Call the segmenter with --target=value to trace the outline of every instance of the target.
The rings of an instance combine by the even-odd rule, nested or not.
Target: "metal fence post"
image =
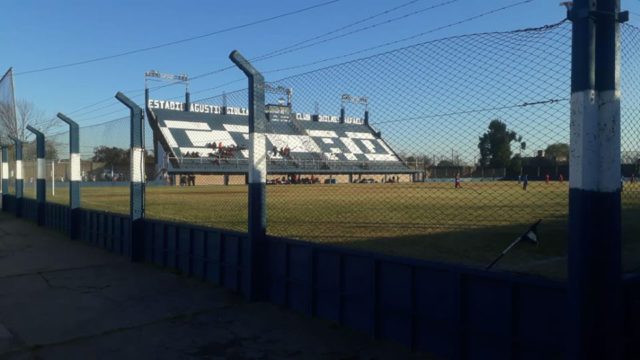
[[[23,176],[23,172],[22,155],[23,155],[22,142],[21,140],[12,136],[9,136],[10,139],[14,141],[15,147],[15,162],[16,166],[15,175],[15,213],[16,217],[21,217],[22,213],[22,203],[24,184]]]
[[[620,148],[621,142],[619,78],[619,22],[624,20],[626,14],[620,14],[620,0],[576,0],[568,16],[573,21],[570,138],[570,165],[568,268],[568,310],[569,314],[568,359],[616,359],[622,356],[622,331],[621,210],[621,169]]]
[[[7,197],[9,194],[9,177],[8,154],[8,149],[5,145],[1,147],[2,157],[2,211],[8,211],[7,202]]]
[[[45,161],[45,137],[43,133],[28,125],[26,128],[36,136],[36,151],[37,161],[36,184],[37,213],[37,221],[40,226],[45,225],[45,211],[46,191],[45,168],[46,168]]]
[[[130,109],[131,126],[130,131],[130,209],[131,235],[130,252],[132,261],[142,261],[144,257],[144,209],[145,187],[145,161],[144,138],[143,132],[144,128],[144,119],[142,109],[130,99],[120,92],[114,97]]]
[[[246,295],[249,300],[257,300],[262,297],[262,288],[264,280],[264,252],[266,232],[266,140],[265,136],[266,126],[266,121],[264,109],[265,103],[264,78],[239,52],[234,50],[229,56],[232,62],[242,70],[248,78],[248,95],[249,115],[248,120],[249,130],[248,209],[248,229],[249,239],[248,252],[249,270],[245,274],[245,284],[247,284]]]
[[[69,188],[70,192],[69,196],[70,216],[70,226],[69,230],[71,239],[78,239],[80,232],[80,192],[81,170],[81,165],[79,149],[79,128],[78,124],[63,114],[58,112],[57,117],[69,125],[70,129],[70,169]]]

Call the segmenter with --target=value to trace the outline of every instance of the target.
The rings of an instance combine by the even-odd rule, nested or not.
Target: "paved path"
[[[183,277],[146,264],[132,264],[124,258],[70,239],[9,215],[0,213],[0,359],[213,359],[420,359],[425,358],[393,344],[370,340],[368,336],[342,328],[330,322],[311,318],[265,303],[248,303],[228,291],[200,281]]]

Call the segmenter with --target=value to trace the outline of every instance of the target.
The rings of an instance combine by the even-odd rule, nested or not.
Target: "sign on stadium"
[[[153,109],[159,109],[180,111],[184,111],[186,105],[184,102],[149,99],[147,105],[148,108]],[[221,106],[204,104],[191,103],[189,110],[191,112],[205,113],[214,114],[220,114],[223,112]]]

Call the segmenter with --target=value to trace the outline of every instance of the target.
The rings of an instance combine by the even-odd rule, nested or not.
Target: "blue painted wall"
[[[389,339],[414,349],[453,359],[525,359],[562,358],[565,351],[567,300],[566,284],[539,278],[484,271],[467,267],[384,255],[339,247],[272,237],[267,237],[266,263],[260,288],[264,300],[316,317],[324,318],[367,333],[376,338]],[[179,223],[145,219],[144,261],[245,294],[249,288],[244,279],[249,267],[247,254],[248,234]],[[80,240],[128,257],[131,246],[129,216],[82,209]],[[625,279],[625,311],[626,358],[640,358],[640,275],[628,275]],[[46,227],[69,234],[69,206],[46,203]],[[37,202],[32,199],[25,199],[22,203],[24,217],[35,222],[37,218]],[[15,199],[9,195],[7,212],[14,213]]]

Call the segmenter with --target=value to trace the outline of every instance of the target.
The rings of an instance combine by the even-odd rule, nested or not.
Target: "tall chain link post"
[[[264,254],[263,250],[266,233],[266,147],[265,130],[266,130],[264,77],[237,51],[233,51],[229,56],[232,62],[245,73],[248,79],[248,105],[249,109],[248,120],[249,143],[248,196],[248,229],[249,239],[248,252],[250,271],[246,272],[246,283],[248,287],[246,294],[250,300],[257,300],[261,296],[258,285],[264,283],[260,279],[263,262],[261,258]]]
[[[568,14],[573,23],[570,136],[570,165],[568,270],[569,320],[569,359],[617,359],[622,357],[622,313],[621,216],[621,179],[620,76],[620,46],[619,23],[627,14],[620,14],[620,0],[577,0]]]
[[[69,135],[70,161],[69,188],[70,226],[69,230],[71,239],[78,239],[80,232],[80,192],[81,170],[80,156],[79,133],[79,127],[77,123],[63,114],[58,112],[57,117],[69,125],[70,130]]]
[[[8,153],[8,149],[5,145],[1,147],[2,157],[2,211],[8,211],[7,197],[9,194],[9,174]]]
[[[23,145],[21,140],[12,136],[8,136],[14,142],[15,148],[15,164],[16,168],[15,173],[15,213],[17,217],[21,217],[22,213],[22,200],[24,191],[23,168],[22,160],[23,154]]]
[[[45,155],[45,138],[44,134],[31,126],[29,124],[26,128],[36,136],[36,154],[37,158],[36,167],[36,198],[38,206],[37,207],[37,223],[42,226],[45,224],[45,213],[46,191],[45,168],[46,170]]]
[[[145,161],[144,138],[143,132],[144,126],[144,120],[142,108],[122,93],[118,92],[115,97],[120,102],[130,109],[130,115],[131,119],[130,126],[130,197],[131,243],[130,253],[132,261],[139,261],[143,260],[144,242],[144,224],[145,178]]]

